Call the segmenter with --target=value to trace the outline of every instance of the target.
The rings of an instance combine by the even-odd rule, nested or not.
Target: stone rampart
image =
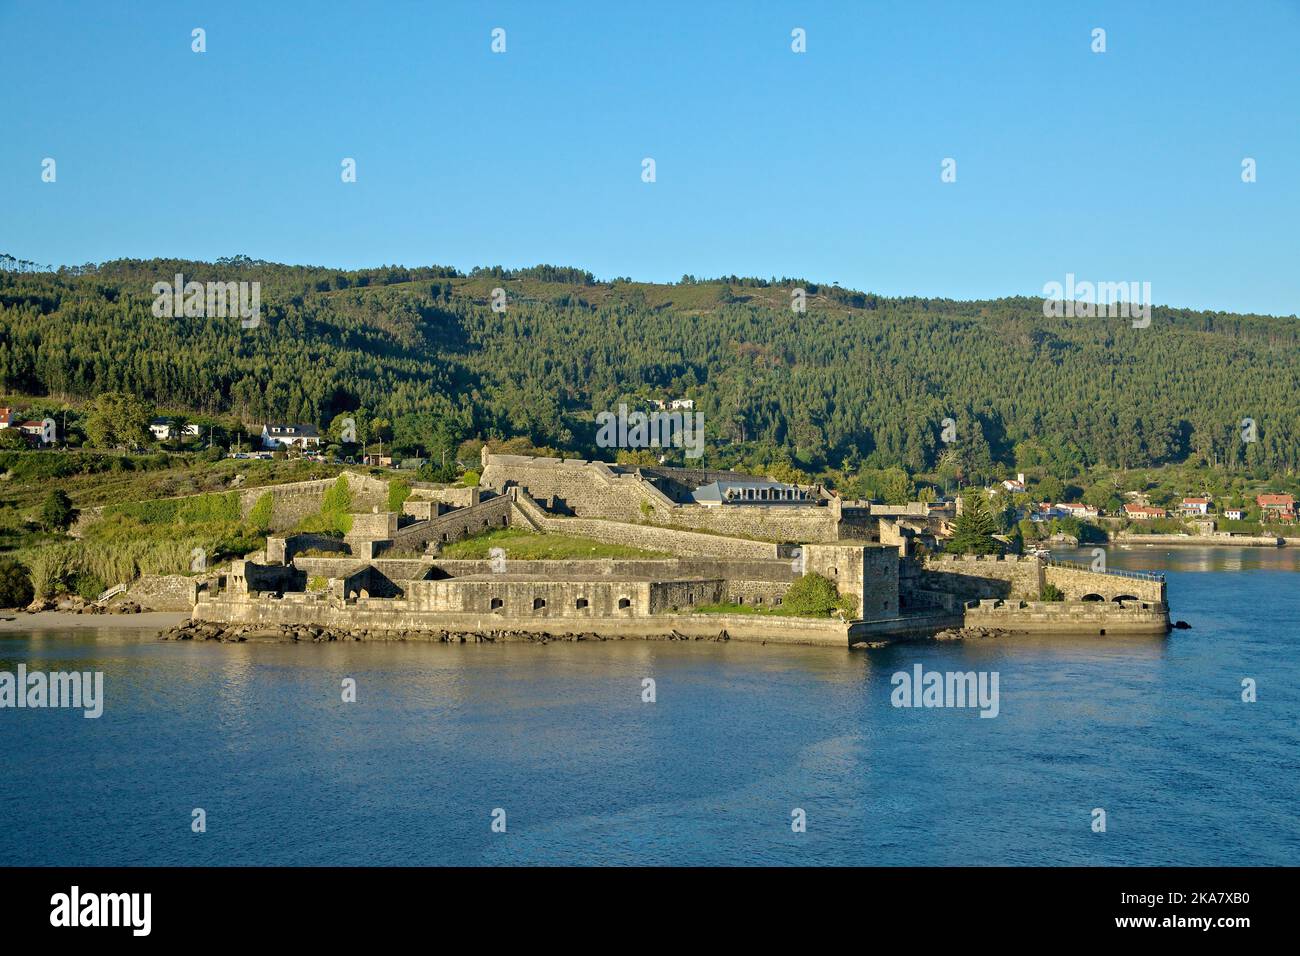
[[[604,462],[505,455],[489,455],[482,476],[481,485],[501,490],[511,487],[521,488],[534,500],[553,501],[557,511],[580,518],[596,518],[630,523],[647,522],[662,526],[777,542],[835,541],[839,536],[839,500],[822,501],[818,504],[764,505],[743,504],[708,506],[676,502],[645,478],[618,470]]]
[[[1126,599],[1161,605],[1166,604],[1166,588],[1163,579],[1151,576],[1143,576],[1130,572],[1100,572],[1079,568],[1051,564],[1046,567],[1045,580],[1059,589],[1067,600],[1095,600],[1114,601]]]
[[[1043,564],[1036,556],[980,556],[940,554],[925,558],[917,583],[920,588],[929,591],[940,591],[953,594],[964,601],[989,598],[1008,598],[1036,600],[1040,597],[1044,581]]]
[[[201,600],[192,613],[193,619],[237,624],[294,625],[372,632],[370,639],[399,639],[406,631],[427,634],[441,631],[479,634],[487,641],[510,631],[556,636],[576,632],[611,640],[661,639],[675,637],[713,639],[725,633],[730,640],[772,644],[815,645],[848,649],[849,625],[832,619],[820,620],[756,615],[673,614],[641,617],[553,617],[491,613],[446,613],[434,615],[413,613],[404,601],[366,600],[340,606],[323,595],[287,595],[280,600],[267,596],[251,602]]]
[[[159,611],[191,611],[198,599],[200,578],[176,574],[178,575],[143,575],[131,584],[128,590],[129,597],[144,607]]]
[[[965,610],[965,627],[989,627],[1024,633],[1095,633],[1100,635],[1132,633],[1162,634],[1168,629],[1168,615],[1163,605],[1140,604],[1123,606],[1104,602],[1034,602],[985,600]]]
[[[338,553],[342,555],[350,555],[350,547],[343,539],[321,534],[304,533],[282,537],[268,537],[265,551],[267,564],[288,564],[294,561],[296,557],[304,552],[314,550]]]

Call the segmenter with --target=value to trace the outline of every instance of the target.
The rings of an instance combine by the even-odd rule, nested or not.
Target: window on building
[[[630,608],[631,602],[629,598],[623,597],[618,600],[618,608],[623,609]]]
[[[496,610],[502,608],[504,603],[502,599],[498,598],[492,598],[490,602],[490,610]]]
[[[541,598],[535,598],[533,602],[533,610],[535,611],[543,609],[546,607],[546,600]]]
[[[575,603],[575,607],[578,609],[584,609],[589,607],[589,603],[588,599],[584,598],[578,598]]]

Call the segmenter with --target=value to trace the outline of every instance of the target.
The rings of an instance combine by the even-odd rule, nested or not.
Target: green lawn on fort
[[[448,559],[488,559],[492,548],[501,548],[508,559],[525,560],[666,558],[671,556],[664,553],[627,546],[605,543],[586,538],[555,534],[544,534],[518,529],[501,529],[447,545],[442,549],[440,557]]]

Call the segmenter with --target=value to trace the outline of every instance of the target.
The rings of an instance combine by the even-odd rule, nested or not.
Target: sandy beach
[[[46,611],[33,614],[10,610],[0,611],[0,633],[16,631],[40,631],[77,629],[162,631],[188,619],[190,615],[186,612],[172,612],[154,611],[135,614],[79,614],[57,611]]]

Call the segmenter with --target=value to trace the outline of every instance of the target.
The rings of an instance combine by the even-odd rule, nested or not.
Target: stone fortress
[[[377,636],[466,635],[488,640],[554,636],[716,638],[845,646],[926,634],[969,624],[1013,630],[1100,633],[1162,633],[1169,627],[1164,582],[1158,576],[1107,574],[1048,563],[1036,557],[972,558],[930,554],[947,531],[947,519],[918,502],[902,508],[843,501],[821,487],[799,487],[740,473],[490,454],[484,448],[480,484],[467,489],[415,484],[400,513],[382,511],[386,482],[346,472],[354,501],[372,510],[355,514],[345,538],[308,534],[271,535],[264,553],[233,563],[231,571],[194,595],[193,620],[232,626],[327,628]],[[629,546],[659,555],[632,559],[520,561],[498,553],[490,561],[443,558],[445,545],[493,530],[512,527]],[[857,611],[851,617],[814,619],[762,613],[701,613],[696,609],[721,603],[761,612],[779,607],[793,580],[810,571],[827,577]],[[298,486],[274,491],[282,526],[295,521],[330,482],[321,482],[318,492]],[[1064,593],[1064,602],[1038,600],[1047,583]]]

